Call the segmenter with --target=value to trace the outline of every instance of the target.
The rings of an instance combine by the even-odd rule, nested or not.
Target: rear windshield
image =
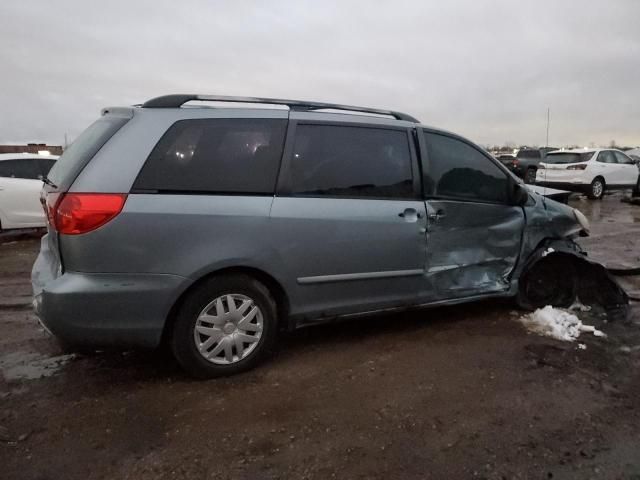
[[[585,162],[589,160],[593,156],[593,152],[576,153],[570,152],[559,152],[557,153],[551,153],[546,156],[544,160],[545,163],[554,164],[565,164]]]
[[[60,189],[64,190],[68,189],[80,172],[100,149],[129,119],[124,117],[109,115],[105,115],[89,126],[64,152],[59,158],[48,174],[48,178]]]
[[[540,151],[536,150],[520,150],[517,154],[518,159],[519,158],[532,158],[537,159],[541,157],[541,155]]]

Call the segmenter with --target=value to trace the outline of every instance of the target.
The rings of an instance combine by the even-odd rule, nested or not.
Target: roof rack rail
[[[311,102],[299,100],[293,100],[269,98],[229,96],[185,94],[175,94],[157,97],[147,101],[140,106],[143,108],[177,108],[190,101],[207,101],[241,103],[253,103],[277,105],[283,105],[288,106],[291,110],[306,111],[325,109],[341,110],[391,116],[398,120],[402,120],[416,123],[420,123],[417,119],[407,114],[395,111],[345,105],[317,102]]]

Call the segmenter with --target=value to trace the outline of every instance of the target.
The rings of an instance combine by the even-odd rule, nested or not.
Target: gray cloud
[[[618,144],[640,145],[640,4],[637,0],[513,1],[502,0],[359,2],[307,1],[242,2],[180,1],[112,1],[99,4],[79,0],[29,1],[12,0],[0,4],[0,100],[3,110],[0,120],[0,142],[46,141],[61,144],[66,131],[71,139],[96,117],[102,106],[134,104],[164,93],[189,92],[296,98],[392,108],[409,112],[426,124],[453,130],[480,143],[544,144],[546,108],[551,107],[551,144],[606,144],[614,138]]]

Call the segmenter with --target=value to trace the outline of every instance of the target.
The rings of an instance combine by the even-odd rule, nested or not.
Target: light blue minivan
[[[279,331],[342,317],[398,309],[465,302],[488,297],[518,297],[522,305],[535,306],[570,302],[575,296],[575,282],[555,280],[549,271],[578,267],[582,254],[572,238],[588,234],[588,222],[580,212],[532,192],[484,150],[458,135],[422,125],[406,113],[366,108],[289,100],[170,94],[133,107],[109,108],[64,152],[48,176],[41,198],[50,224],[33,270],[34,306],[44,326],[67,345],[156,347],[167,341],[180,364],[194,376],[209,377],[240,372],[257,364],[273,347]],[[255,105],[224,108],[234,102]]]

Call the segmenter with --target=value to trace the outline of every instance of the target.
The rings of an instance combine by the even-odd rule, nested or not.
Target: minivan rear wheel
[[[237,274],[215,277],[205,281],[188,294],[179,308],[173,328],[171,345],[175,358],[188,373],[199,378],[211,378],[239,373],[254,367],[270,353],[276,340],[277,332],[277,313],[276,304],[268,289],[250,276]]]

